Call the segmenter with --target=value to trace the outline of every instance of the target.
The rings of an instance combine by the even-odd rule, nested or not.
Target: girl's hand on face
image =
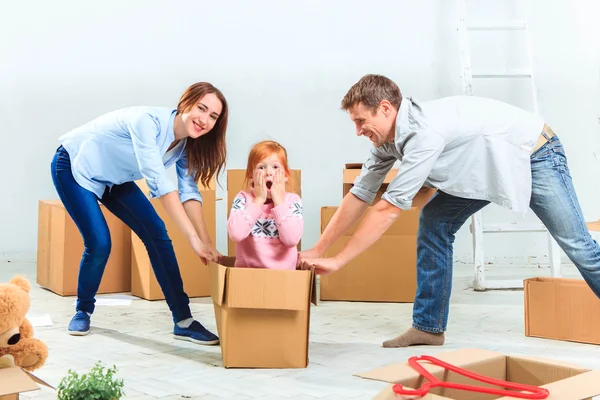
[[[265,178],[264,171],[257,171],[254,177],[254,203],[261,207],[266,201],[267,199],[267,191],[266,182]]]
[[[278,169],[274,176],[273,181],[271,188],[271,197],[273,201],[275,206],[283,203],[285,195],[285,178],[283,170]]]

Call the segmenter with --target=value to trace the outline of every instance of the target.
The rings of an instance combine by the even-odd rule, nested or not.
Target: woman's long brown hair
[[[226,161],[226,133],[228,121],[228,107],[227,102],[222,92],[207,82],[199,82],[188,87],[181,97],[177,109],[177,115],[186,112],[196,105],[199,100],[205,95],[209,93],[215,94],[222,104],[222,110],[214,126],[210,132],[195,139],[187,137],[186,154],[188,165],[188,172],[194,175],[194,180],[201,183],[204,187],[208,187],[211,179],[216,175],[215,178],[218,184],[218,175],[225,165]]]

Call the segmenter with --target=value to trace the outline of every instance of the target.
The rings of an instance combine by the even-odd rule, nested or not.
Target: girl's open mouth
[[[270,191],[272,184],[272,182],[271,181],[267,181],[266,184],[267,189],[269,189]]]

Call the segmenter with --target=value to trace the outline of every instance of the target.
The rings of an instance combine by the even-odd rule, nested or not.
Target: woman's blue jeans
[[[111,235],[95,194],[80,186],[73,177],[69,153],[61,146],[54,155],[51,165],[51,172],[54,185],[64,206],[78,228],[83,238],[84,250],[79,267],[76,310],[94,313],[95,299],[111,250]],[[172,243],[167,233],[165,225],[148,199],[134,182],[128,182],[106,190],[100,201],[106,208],[132,229],[144,243],[156,277],[172,314],[175,323],[191,317],[188,297],[183,288],[183,283]]]

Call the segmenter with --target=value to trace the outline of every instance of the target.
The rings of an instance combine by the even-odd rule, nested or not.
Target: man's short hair
[[[382,75],[373,74],[369,74],[364,76],[356,83],[349,90],[342,100],[341,107],[343,110],[347,110],[351,107],[359,103],[363,103],[367,107],[374,111],[376,110],[382,100],[387,100],[397,109],[399,109],[402,97],[399,87],[390,79]]]

